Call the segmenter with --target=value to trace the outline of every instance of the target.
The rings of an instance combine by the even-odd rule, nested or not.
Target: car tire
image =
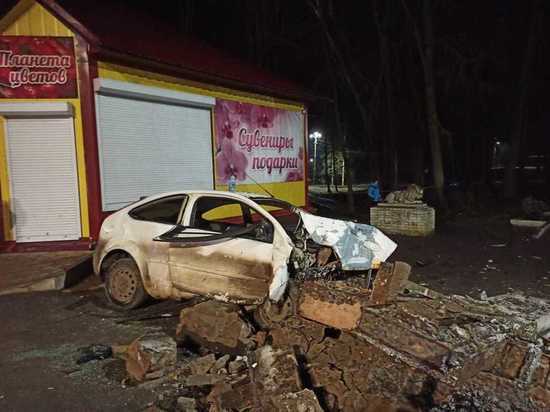
[[[140,272],[138,266],[132,258],[120,258],[111,264],[106,271],[105,278],[105,292],[107,300],[113,307],[123,310],[130,310],[139,307],[149,299],[149,296],[145,290],[142,281]]]

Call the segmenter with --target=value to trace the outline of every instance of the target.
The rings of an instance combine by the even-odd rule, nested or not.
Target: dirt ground
[[[155,399],[155,395],[147,389],[123,385],[125,374],[123,361],[110,359],[90,362],[81,365],[76,364],[79,348],[95,343],[110,344],[126,344],[147,331],[160,329],[174,337],[178,313],[185,303],[168,301],[154,304],[127,314],[118,313],[106,307],[102,290],[97,289],[91,291],[53,292],[0,296],[0,334],[3,338],[0,359],[0,411],[42,410],[47,411],[71,410],[76,411],[145,410]],[[441,224],[436,235],[426,238],[391,237],[398,242],[398,250],[391,260],[405,260],[413,265],[412,279],[445,293],[468,294],[477,298],[483,290],[490,296],[507,292],[511,289],[542,297],[548,296],[550,289],[550,234],[537,241],[530,239],[530,233],[512,230],[506,215],[490,218],[459,217]],[[87,280],[85,286],[93,285],[93,280]]]
[[[408,261],[413,267],[411,279],[416,282],[423,283],[436,290],[449,294],[466,294],[478,299],[483,291],[489,296],[515,291],[521,291],[528,295],[546,298],[550,296],[550,232],[538,240],[532,239],[533,231],[513,229],[506,215],[492,217],[459,217],[453,220],[447,221],[438,228],[437,235],[425,238],[413,238],[397,236],[392,237],[398,244],[398,248],[392,259]]]

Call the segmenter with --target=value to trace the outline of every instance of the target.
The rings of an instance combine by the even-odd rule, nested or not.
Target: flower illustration
[[[235,175],[236,179],[242,181],[246,179],[246,168],[248,164],[248,161],[245,154],[236,149],[232,139],[225,138],[221,142],[219,151],[216,156],[217,177],[220,182],[225,183],[229,181],[231,175]]]

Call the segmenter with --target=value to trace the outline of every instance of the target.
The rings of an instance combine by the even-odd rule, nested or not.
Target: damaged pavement
[[[243,411],[247,410],[286,411],[456,410],[458,406],[471,406],[470,410],[500,410],[521,411],[548,410],[550,398],[550,356],[545,338],[550,330],[549,305],[545,302],[520,295],[502,295],[481,302],[461,296],[443,296],[403,279],[398,296],[392,287],[379,294],[346,281],[297,281],[291,285],[287,314],[268,324],[258,322],[252,307],[244,308],[216,301],[207,301],[182,309],[176,337],[167,353],[172,359],[177,347],[185,348],[185,355],[164,368],[163,376],[155,375],[157,361],[148,360],[165,358],[157,353],[128,351],[126,365],[130,374],[133,365],[139,358],[151,372],[133,377],[159,393],[163,402],[156,402],[156,408],[175,410]],[[389,284],[397,268],[385,270]],[[153,379],[147,380],[148,373],[152,373]]]
[[[185,302],[165,301],[126,314],[117,314],[104,307],[97,292],[27,294],[26,308],[36,303],[35,316],[42,316],[45,324],[34,331],[19,330],[16,339],[10,331],[23,325],[6,322],[6,349],[2,361],[5,379],[0,383],[0,404],[3,410],[22,410],[25,406],[21,384],[10,380],[11,375],[16,376],[22,365],[33,370],[36,378],[28,377],[28,385],[44,387],[40,396],[45,406],[56,399],[56,405],[85,405],[86,410],[211,411],[277,410],[281,411],[478,410],[527,411],[548,410],[550,399],[550,353],[547,340],[550,336],[550,306],[545,301],[516,294],[501,295],[481,301],[462,296],[445,296],[407,280],[409,265],[384,263],[370,281],[367,277],[292,280],[282,303],[244,306],[201,298]],[[7,354],[20,338],[37,334],[43,338],[29,339],[17,353]],[[48,299],[58,301],[46,312],[39,301]],[[1,309],[10,312],[9,297],[4,297]],[[32,349],[37,344],[49,346],[49,350]],[[21,397],[14,409],[9,408],[17,396]],[[47,333],[54,325],[55,335]]]

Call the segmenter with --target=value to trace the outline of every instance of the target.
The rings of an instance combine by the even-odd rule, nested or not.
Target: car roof
[[[165,197],[173,196],[178,195],[209,195],[224,196],[229,198],[240,199],[244,198],[252,200],[255,199],[269,199],[273,197],[267,195],[255,193],[245,192],[232,192],[228,191],[208,190],[180,190],[182,191],[177,191],[163,192],[146,197],[133,204],[141,204],[158,199]]]

